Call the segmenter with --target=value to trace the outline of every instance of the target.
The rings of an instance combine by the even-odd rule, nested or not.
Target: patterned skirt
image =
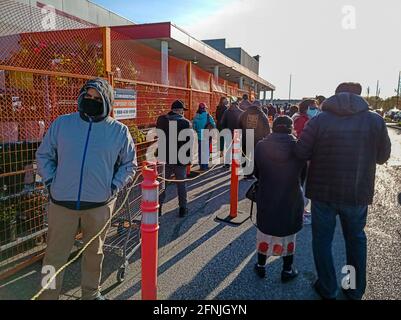
[[[257,249],[258,253],[268,256],[287,256],[295,254],[296,234],[284,237],[277,237],[265,234],[259,230],[257,230]]]

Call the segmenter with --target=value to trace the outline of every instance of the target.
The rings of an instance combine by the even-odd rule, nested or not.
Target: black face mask
[[[94,117],[101,116],[103,112],[103,103],[97,101],[93,99],[86,99],[84,98],[81,103],[81,108],[84,113],[91,117]]]

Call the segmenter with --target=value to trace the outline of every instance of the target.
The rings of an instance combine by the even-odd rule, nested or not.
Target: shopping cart
[[[135,183],[132,183],[125,187],[118,195],[116,203],[115,210],[122,209],[118,212],[116,212],[113,218],[105,240],[104,249],[105,252],[113,252],[122,258],[122,262],[117,273],[117,279],[118,283],[122,283],[125,279],[125,273],[129,260],[137,251],[141,245],[141,234],[140,230],[141,222],[141,212],[140,208],[141,200],[141,184],[143,180],[142,175],[138,179],[134,179]],[[165,164],[158,164],[157,167],[159,176],[164,176],[165,168]],[[159,190],[160,194],[165,188],[165,182],[161,180]]]

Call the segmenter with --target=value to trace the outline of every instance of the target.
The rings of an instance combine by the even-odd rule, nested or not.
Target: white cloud
[[[374,94],[377,78],[381,83],[381,91],[384,96],[392,95],[398,78],[398,72],[401,68],[401,43],[397,37],[401,26],[399,15],[401,11],[401,1],[389,0],[379,2],[371,0],[236,0],[220,10],[195,23],[183,27],[198,39],[226,38],[230,46],[241,46],[252,55],[261,54],[260,75],[277,86],[276,96],[288,97],[289,74],[293,72],[293,95],[297,97],[310,96],[318,94],[331,95],[340,81],[360,81],[365,89],[369,85]],[[343,8],[346,4],[356,7],[356,30],[343,30]]]

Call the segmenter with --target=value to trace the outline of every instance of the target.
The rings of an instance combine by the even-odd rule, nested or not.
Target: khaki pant
[[[112,215],[115,205],[115,200],[105,206],[93,209],[81,211],[75,211],[50,203],[48,214],[48,230],[47,247],[43,263],[43,268],[44,277],[42,281],[42,285],[47,282],[50,278],[48,269],[53,267],[57,271],[67,262],[74,244],[80,219],[84,245],[94,237],[105,225]],[[100,286],[103,257],[104,259],[103,246],[109,224],[102,234],[94,240],[82,254],[81,271],[81,278],[82,300],[94,300],[100,293]],[[62,286],[64,271],[57,276],[55,287],[47,290],[38,298],[41,300],[58,300]]]

